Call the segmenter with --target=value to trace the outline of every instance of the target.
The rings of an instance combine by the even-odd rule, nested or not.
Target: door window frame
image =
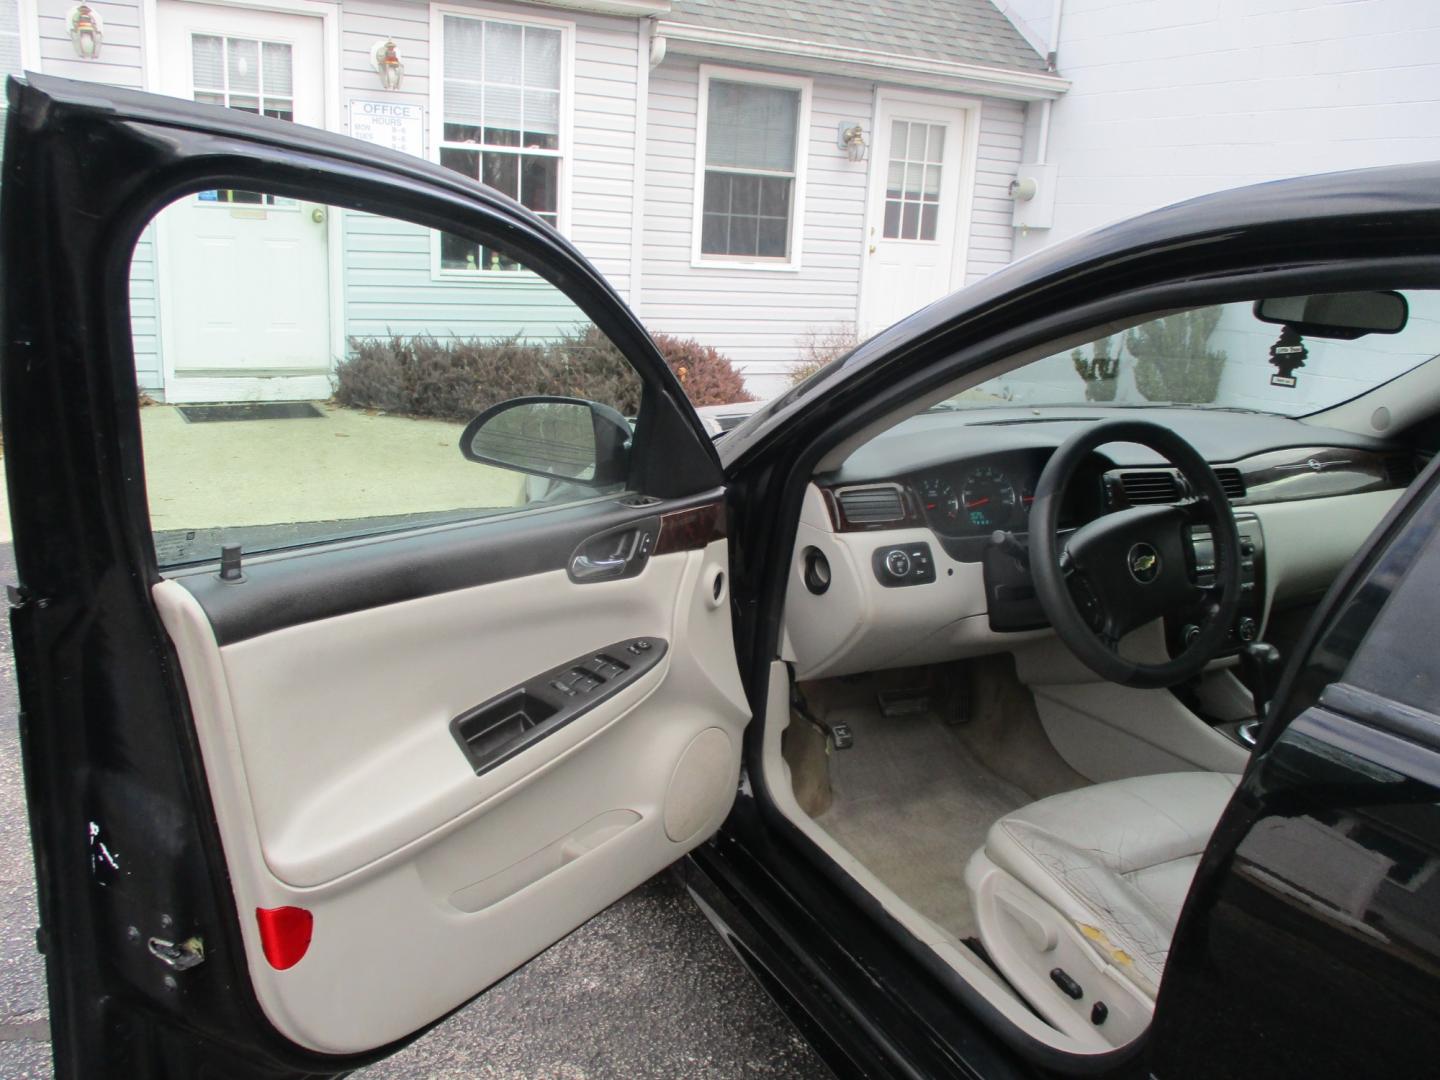
[[[702,269],[737,269],[772,272],[795,272],[802,269],[805,204],[810,136],[810,121],[813,80],[809,77],[703,64],[699,68],[695,137],[694,194],[692,212],[691,267]],[[701,243],[703,220],[710,84],[712,80],[796,90],[799,94],[796,127],[796,141],[790,212],[788,254],[784,259],[763,256],[703,255]]]
[[[432,3],[430,8],[429,73],[428,110],[429,160],[439,163],[441,149],[444,145],[444,24],[446,16],[468,18],[478,22],[493,22],[558,30],[561,36],[559,125],[558,147],[552,154],[559,162],[555,229],[567,237],[570,231],[572,180],[574,169],[574,84],[575,25],[573,21],[489,8]],[[534,275],[523,270],[451,269],[442,267],[440,239],[437,233],[430,242],[431,275],[434,280],[484,281],[487,285],[511,282],[534,284]]]

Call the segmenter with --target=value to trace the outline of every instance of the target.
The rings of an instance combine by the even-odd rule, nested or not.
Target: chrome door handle
[[[593,559],[587,555],[582,554],[573,558],[570,569],[572,577],[582,581],[622,573],[629,561],[626,557],[603,559]]]

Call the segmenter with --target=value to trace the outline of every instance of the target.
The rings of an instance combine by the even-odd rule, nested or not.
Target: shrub
[[[1122,335],[1115,335],[1092,342],[1093,356],[1087,360],[1082,349],[1075,349],[1071,355],[1073,366],[1085,384],[1085,396],[1087,401],[1113,401],[1116,395],[1118,374],[1123,344]]]
[[[801,343],[799,362],[788,375],[791,385],[798,385],[830,362],[850,353],[860,342],[854,324],[840,323],[830,327],[811,327]]]
[[[351,338],[349,356],[336,366],[334,399],[341,405],[413,415],[465,421],[497,403],[519,396],[547,394],[577,397],[603,402],[633,417],[640,407],[641,383],[631,367],[608,337],[592,325],[549,342],[524,341],[519,337],[487,339],[394,335],[384,338]],[[658,335],[655,342],[696,406],[750,400],[740,376],[719,351],[690,340]]]
[[[1131,331],[1126,338],[1127,349],[1136,358],[1135,375],[1137,388],[1147,400],[1156,402],[1209,403],[1215,399],[1226,357],[1224,351],[1212,351],[1206,348],[1223,310],[1217,306],[1187,311],[1148,322]]]

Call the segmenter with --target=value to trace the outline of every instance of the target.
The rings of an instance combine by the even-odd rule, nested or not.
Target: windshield
[[[1259,320],[1250,301],[1177,312],[1036,360],[971,388],[940,404],[939,408],[1104,405],[1124,407],[1175,405],[1215,409],[1238,409],[1301,417],[1346,402],[1440,355],[1440,292],[1408,291],[1409,321],[1398,333],[1371,333],[1349,341],[1307,336],[1288,327]]]

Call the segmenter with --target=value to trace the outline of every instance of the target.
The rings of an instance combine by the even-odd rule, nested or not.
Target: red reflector
[[[311,943],[313,928],[313,915],[307,909],[290,906],[271,909],[257,908],[256,913],[263,951],[271,966],[278,970],[284,970],[292,967],[302,959]]]

